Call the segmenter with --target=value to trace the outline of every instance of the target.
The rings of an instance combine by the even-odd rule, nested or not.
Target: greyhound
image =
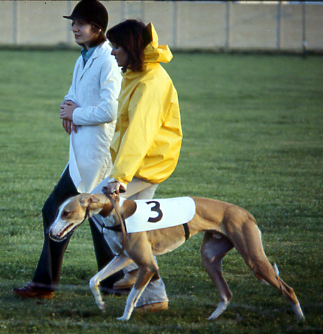
[[[128,296],[123,315],[117,320],[129,320],[139,298],[141,294],[153,276],[158,274],[158,268],[154,256],[168,253],[180,246],[186,239],[204,231],[203,240],[200,251],[202,264],[218,290],[220,301],[216,309],[208,319],[213,320],[219,317],[226,309],[232,297],[232,294],[223,276],[222,269],[222,259],[234,246],[258,279],[273,286],[279,290],[291,304],[294,312],[299,321],[305,319],[299,302],[293,290],[279,277],[278,268],[271,265],[264,251],[260,231],[253,216],[244,209],[232,204],[207,198],[189,197],[195,209],[192,217],[184,226],[180,225],[147,231],[129,233],[129,231],[124,234],[111,230],[107,241],[116,255],[113,260],[90,280],[90,287],[99,308],[104,311],[106,306],[102,298],[99,287],[101,281],[135,261],[139,269],[137,279]],[[50,238],[56,241],[62,241],[89,217],[96,216],[103,220],[107,227],[114,228],[119,225],[116,212],[118,211],[126,222],[131,219],[138,207],[138,201],[121,199],[117,196],[117,203],[119,210],[115,209],[111,201],[103,193],[93,194],[84,193],[69,199],[60,207],[58,215],[49,232]],[[124,248],[122,244],[123,238],[125,238]],[[157,210],[162,214],[162,208]],[[157,204],[159,200],[154,200]]]

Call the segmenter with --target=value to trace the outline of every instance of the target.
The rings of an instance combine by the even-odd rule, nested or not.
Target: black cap
[[[81,0],[75,7],[70,16],[63,16],[64,18],[71,19],[78,19],[88,23],[93,24],[101,28],[104,33],[107,29],[108,21],[108,12],[104,5],[99,2],[100,1],[94,0]]]

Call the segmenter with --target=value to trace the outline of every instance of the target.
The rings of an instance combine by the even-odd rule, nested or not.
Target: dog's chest
[[[136,200],[137,209],[134,214],[125,220],[126,228],[128,233],[148,231],[166,228],[180,225],[189,222],[193,217],[195,215],[196,209],[194,200],[190,197],[180,197],[178,198],[143,200]]]

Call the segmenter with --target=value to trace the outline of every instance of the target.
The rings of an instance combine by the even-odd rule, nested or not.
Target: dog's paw
[[[115,319],[119,320],[117,321],[126,321],[130,320],[126,317],[123,316]]]
[[[107,306],[104,302],[99,305],[100,311],[101,309],[104,313],[107,307]]]

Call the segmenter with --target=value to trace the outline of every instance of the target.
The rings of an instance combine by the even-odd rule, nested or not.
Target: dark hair
[[[96,39],[89,45],[90,48],[93,47],[97,46],[106,41],[106,37],[104,32],[97,27],[98,26],[93,25],[92,27],[94,31],[94,32],[98,33],[98,35]]]
[[[143,70],[144,60],[144,50],[151,41],[152,40],[148,30],[145,24],[136,20],[129,19],[116,25],[108,30],[107,35],[108,40],[113,44],[122,47],[128,56],[128,61],[127,68],[129,68],[134,72]]]

